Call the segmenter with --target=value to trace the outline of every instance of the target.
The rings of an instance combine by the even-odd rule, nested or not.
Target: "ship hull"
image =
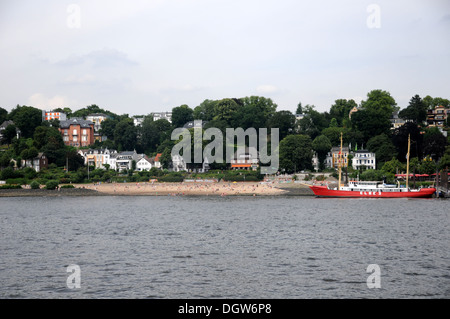
[[[321,197],[332,197],[355,198],[430,198],[434,196],[436,192],[436,188],[424,188],[417,191],[405,191],[401,192],[397,191],[393,192],[385,191],[359,191],[337,190],[328,189],[328,187],[324,186],[309,186],[316,196]]]

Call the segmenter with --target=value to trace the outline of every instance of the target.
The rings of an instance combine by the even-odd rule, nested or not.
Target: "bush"
[[[178,182],[182,182],[184,181],[184,177],[180,175],[176,175],[170,174],[171,175],[166,175],[158,178],[158,181],[161,182],[171,182],[175,183]]]
[[[4,180],[16,177],[13,168],[9,167],[7,167],[1,171],[0,174],[0,179]]]
[[[51,180],[46,183],[46,187],[44,187],[48,190],[54,190],[58,187],[59,183],[59,182],[55,180]]]
[[[12,185],[6,184],[4,185],[0,185],[0,189],[21,189],[23,188],[19,185]]]
[[[15,178],[11,179],[7,179],[6,182],[8,184],[24,185],[27,184],[25,179],[23,178]]]
[[[226,174],[223,179],[225,180],[223,181],[242,181],[240,182],[247,181],[258,181],[262,180],[257,176],[251,175],[232,175]]]
[[[40,186],[39,182],[35,181],[32,181],[30,185],[31,189],[40,189]]]
[[[63,189],[74,189],[75,188],[74,185],[64,185],[59,188]]]

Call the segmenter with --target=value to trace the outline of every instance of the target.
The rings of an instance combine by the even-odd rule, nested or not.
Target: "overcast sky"
[[[85,0],[19,0],[0,0],[0,106],[9,111],[18,104],[47,109],[66,106],[74,110],[93,104],[120,114],[136,115],[169,110],[184,103],[193,108],[206,99],[217,99],[255,95],[271,98],[281,110],[295,111],[298,102],[315,105],[319,111],[327,111],[336,99],[355,99],[358,103],[373,89],[388,90],[403,109],[413,95],[450,98],[450,0],[388,0],[384,1],[344,0],[301,1],[297,0]]]

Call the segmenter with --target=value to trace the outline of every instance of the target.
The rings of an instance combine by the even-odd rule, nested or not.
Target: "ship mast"
[[[409,175],[409,166],[410,150],[410,135],[409,133],[408,140],[408,144],[407,161],[407,165],[406,182],[406,188],[408,191]]]
[[[338,190],[340,190],[341,184],[342,166],[342,157],[343,139],[343,134],[341,131],[341,144],[340,148],[338,164],[339,172]]]

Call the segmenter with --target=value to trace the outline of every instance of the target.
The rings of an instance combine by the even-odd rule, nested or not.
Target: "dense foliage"
[[[66,108],[57,109],[72,117],[84,117],[93,113],[104,113],[109,118],[101,123],[101,134],[108,137],[104,142],[96,142],[91,148],[106,147],[120,151],[132,150],[152,156],[163,153],[161,161],[165,170],[171,165],[170,151],[176,142],[171,140],[171,131],[193,120],[204,120],[204,130],[212,127],[220,129],[225,137],[226,128],[269,128],[278,128],[280,135],[279,153],[280,159],[280,171],[289,173],[312,169],[311,161],[315,152],[319,156],[320,169],[324,169],[323,161],[331,146],[339,146],[341,133],[345,144],[353,149],[367,149],[377,155],[377,171],[365,174],[392,174],[404,170],[408,136],[411,136],[411,158],[418,159],[414,168],[417,173],[431,172],[450,166],[449,138],[445,137],[437,128],[427,127],[426,122],[427,111],[438,105],[450,107],[450,101],[443,98],[413,96],[408,106],[401,110],[389,92],[381,90],[372,90],[359,105],[353,100],[337,99],[327,112],[319,112],[314,105],[297,105],[295,114],[286,110],[279,110],[277,105],[271,99],[257,96],[216,100],[206,100],[194,108],[184,105],[172,108],[172,124],[164,119],[154,121],[152,116],[140,115],[144,118],[141,126],[136,126],[128,114],[119,115],[93,104],[76,111]],[[0,107],[0,124],[8,119],[14,122],[3,131],[0,152],[0,179],[20,184],[35,180],[42,186],[50,180],[56,180],[60,183],[77,183],[86,181],[89,175],[82,159],[77,153],[77,149],[65,145],[58,130],[58,121],[42,122],[41,110],[33,107],[18,105],[9,112]],[[135,174],[128,172],[119,174],[111,170],[90,170],[89,181],[143,181],[153,177],[173,181],[181,179],[176,174],[166,178],[156,171]],[[44,153],[49,160],[50,169],[37,173],[31,168],[21,167],[22,160],[32,160],[39,153]],[[221,176],[230,181],[244,179],[260,179],[259,175],[228,174]],[[391,115],[396,112],[408,123],[396,129],[391,128]],[[227,165],[212,163],[212,169],[225,170]],[[448,131],[448,119],[443,129]],[[69,171],[63,170],[68,163]],[[16,164],[19,170],[11,169]],[[296,119],[296,113],[302,115]]]

